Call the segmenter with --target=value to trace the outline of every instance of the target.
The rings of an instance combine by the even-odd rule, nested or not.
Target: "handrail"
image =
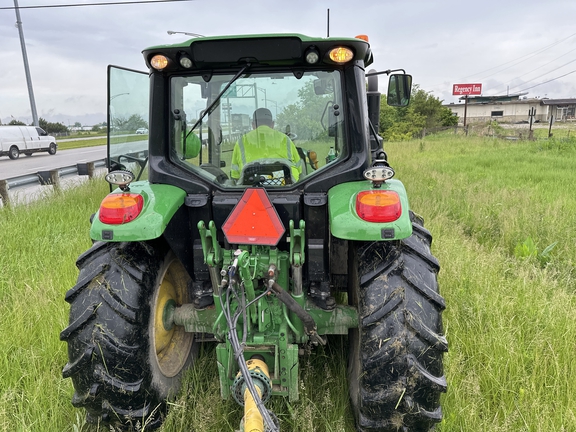
[[[95,168],[107,167],[107,159],[100,159],[91,162],[79,163],[75,165],[67,166],[47,171],[40,171],[34,174],[29,174],[0,180],[0,199],[4,206],[10,205],[10,201],[9,190],[13,190],[30,186],[43,185],[53,185],[55,189],[60,189],[60,178],[69,177],[75,175],[86,175],[90,178],[94,177]]]

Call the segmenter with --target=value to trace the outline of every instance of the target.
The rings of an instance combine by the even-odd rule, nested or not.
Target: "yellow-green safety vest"
[[[302,161],[294,144],[284,133],[275,130],[263,124],[256,129],[244,135],[236,144],[233,151],[231,166],[231,177],[235,179],[239,179],[243,166],[247,163],[260,159],[275,158],[286,159],[291,165],[292,175],[296,181],[298,180],[302,171]]]

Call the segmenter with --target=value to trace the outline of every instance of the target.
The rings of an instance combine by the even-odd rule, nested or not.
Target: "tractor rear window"
[[[186,168],[216,183],[231,187],[245,187],[251,185],[277,187],[289,186],[300,181],[331,164],[341,156],[344,129],[340,75],[338,71],[309,71],[304,73],[282,72],[248,73],[233,81],[234,75],[215,75],[207,82],[200,76],[174,77],[171,81],[171,115],[172,127],[171,142],[173,159]]]

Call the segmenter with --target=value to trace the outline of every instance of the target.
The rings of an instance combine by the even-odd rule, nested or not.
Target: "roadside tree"
[[[410,139],[421,134],[424,129],[431,130],[439,128],[453,126],[457,124],[458,118],[450,109],[442,106],[442,101],[428,92],[420,88],[419,85],[415,84],[412,91],[412,96],[408,107],[399,107],[397,108],[388,106],[385,100],[382,99],[380,115],[380,132],[385,140],[389,141],[406,140]]]

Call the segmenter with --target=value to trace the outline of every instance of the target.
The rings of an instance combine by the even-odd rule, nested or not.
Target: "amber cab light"
[[[143,207],[144,200],[142,196],[138,194],[128,193],[124,193],[120,194],[110,194],[104,198],[101,204],[99,212],[99,219],[102,223],[116,225],[127,223],[135,219],[140,213]]]
[[[151,63],[152,67],[158,70],[162,70],[166,68],[167,67],[169,62],[167,57],[163,55],[159,54],[158,54],[153,57],[152,56]]]
[[[396,192],[388,190],[371,190],[361,192],[357,195],[356,202],[356,212],[360,218],[369,222],[392,222],[396,220],[401,216],[402,210],[399,196]]]
[[[337,47],[330,50],[329,54],[329,58],[333,61],[340,64],[344,64],[353,59],[354,55],[351,49],[346,47]]]

